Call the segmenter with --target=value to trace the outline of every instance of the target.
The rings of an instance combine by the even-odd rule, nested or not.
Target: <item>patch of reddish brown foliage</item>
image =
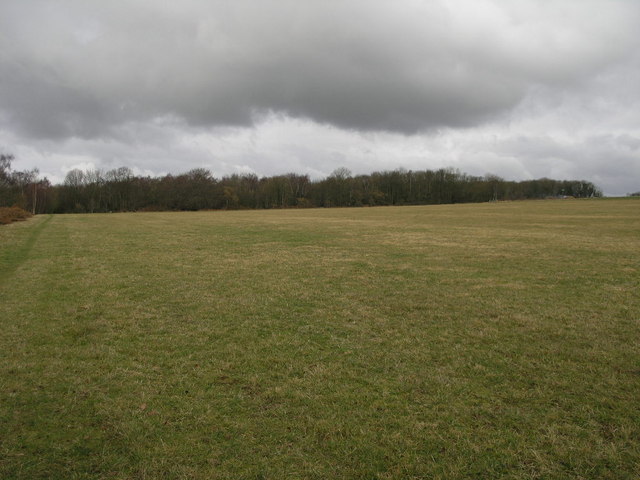
[[[0,207],[0,225],[4,225],[9,224],[13,222],[25,220],[33,215],[21,208],[15,206],[13,207]]]

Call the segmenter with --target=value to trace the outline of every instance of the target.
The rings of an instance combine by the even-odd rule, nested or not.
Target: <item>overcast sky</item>
[[[14,169],[37,168],[53,182],[61,181],[70,169],[131,167],[138,174],[158,175],[205,167],[218,177],[233,173],[254,172],[260,176],[294,172],[320,179],[343,165],[355,174],[398,168],[415,169],[457,168],[472,175],[496,174],[508,179],[554,178],[591,180],[612,196],[640,190],[640,2],[633,0],[295,0],[223,1],[201,0],[0,0],[0,151],[15,154]]]

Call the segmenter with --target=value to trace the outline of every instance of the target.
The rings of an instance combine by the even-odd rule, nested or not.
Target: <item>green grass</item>
[[[634,479],[640,477],[640,201],[618,199],[521,202],[494,204],[350,209],[41,216],[0,229],[0,478],[211,479],[482,479]]]

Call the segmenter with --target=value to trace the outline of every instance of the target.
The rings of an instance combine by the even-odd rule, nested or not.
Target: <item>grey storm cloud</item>
[[[359,131],[389,131],[409,134],[441,127],[469,127],[501,117],[518,105],[533,86],[542,85],[559,91],[581,85],[631,54],[638,46],[639,8],[635,2],[613,1],[391,1],[319,1],[279,0],[218,2],[214,1],[79,1],[22,0],[0,3],[0,120],[28,136],[52,138],[106,136],[119,125],[170,116],[195,126],[249,126],[264,116],[275,113]]]

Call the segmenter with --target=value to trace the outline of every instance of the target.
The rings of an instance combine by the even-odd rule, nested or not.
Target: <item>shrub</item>
[[[33,215],[32,214],[23,209],[16,206],[11,207],[0,207],[0,224],[4,224],[4,225],[12,223],[12,222],[25,220]]]

